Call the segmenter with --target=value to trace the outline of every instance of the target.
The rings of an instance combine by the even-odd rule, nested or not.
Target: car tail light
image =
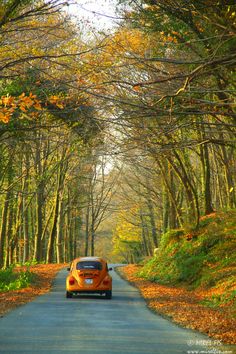
[[[69,277],[69,285],[74,285],[75,284],[75,280],[72,276],[70,279]]]
[[[107,279],[106,278],[103,282],[104,285],[108,285],[109,284],[109,280]]]

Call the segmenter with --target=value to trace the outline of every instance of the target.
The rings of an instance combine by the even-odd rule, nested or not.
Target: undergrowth
[[[33,273],[32,274],[29,270],[23,271],[14,271],[14,267],[8,267],[10,268],[0,270],[0,291],[5,291],[18,290],[29,286],[33,281],[35,277]]]
[[[224,289],[223,294],[214,296],[205,301],[211,306],[233,302],[236,300],[236,210],[232,210],[225,213],[222,212],[202,218],[199,229],[187,234],[182,230],[172,230],[162,236],[159,249],[157,255],[145,263],[138,275],[149,280],[168,285],[185,286],[190,289],[198,289],[202,288],[207,289]]]

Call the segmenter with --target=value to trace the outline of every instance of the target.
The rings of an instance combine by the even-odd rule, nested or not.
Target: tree
[[[107,219],[111,214],[111,202],[116,192],[117,184],[117,174],[110,172],[110,173],[106,171],[108,162],[106,156],[102,147],[96,146],[91,152],[89,156],[89,161],[85,161],[86,165],[87,177],[86,186],[85,217],[85,250],[84,254],[94,256],[95,252],[95,246],[96,232],[103,221]]]

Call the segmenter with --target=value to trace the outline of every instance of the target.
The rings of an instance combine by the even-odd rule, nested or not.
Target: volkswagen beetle
[[[66,281],[66,297],[71,299],[73,295],[82,293],[95,294],[105,295],[107,299],[112,299],[112,278],[109,274],[109,271],[113,269],[108,267],[107,262],[103,258],[97,257],[81,257],[74,259],[71,263],[70,268],[68,268],[69,272]]]

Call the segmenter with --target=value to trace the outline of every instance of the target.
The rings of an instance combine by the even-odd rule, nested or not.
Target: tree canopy
[[[235,75],[236,7],[232,1],[211,0],[191,1],[154,0],[120,1],[123,6],[119,13],[120,23],[109,33],[99,31],[94,37],[84,35],[79,23],[73,22],[65,8],[69,3],[62,1],[8,1],[1,2],[0,17],[0,136],[1,141],[0,180],[1,187],[0,230],[0,266],[8,265],[17,261],[67,261],[79,254],[93,255],[102,243],[109,249],[112,239],[98,232],[107,218],[115,221],[109,231],[113,236],[114,253],[109,255],[121,260],[132,261],[151,254],[159,245],[163,233],[169,230],[179,228],[191,231],[198,228],[200,218],[220,209],[236,207],[235,180],[236,171],[235,158]]]

